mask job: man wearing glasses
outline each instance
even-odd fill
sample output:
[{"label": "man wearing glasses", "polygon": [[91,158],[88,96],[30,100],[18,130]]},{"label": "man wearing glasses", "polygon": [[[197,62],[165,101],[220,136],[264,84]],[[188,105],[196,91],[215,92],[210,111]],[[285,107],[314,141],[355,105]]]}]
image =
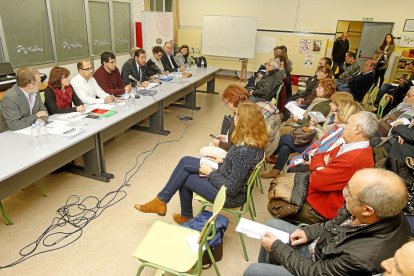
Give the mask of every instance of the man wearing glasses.
[{"label": "man wearing glasses", "polygon": [[16,74],[16,84],[6,92],[1,104],[0,132],[3,132],[9,129],[14,131],[28,127],[37,121],[42,121],[46,122],[48,118],[48,113],[37,92],[38,92],[41,81],[40,75],[38,71],[30,68],[20,68]]},{"label": "man wearing glasses", "polygon": [[345,208],[340,210],[335,218],[324,223],[318,223],[301,228],[297,226],[278,219],[268,221],[269,226],[290,233],[289,245],[284,243],[271,233],[267,232],[262,236],[261,241],[262,246],[259,255],[259,263],[250,265],[244,273],[244,276],[279,275],[347,275],[370,275],[381,272],[381,262],[392,256],[397,249],[407,242],[411,234],[409,225],[402,211],[407,203],[407,190],[405,184],[399,176],[392,172],[381,169],[364,169],[355,173],[343,190],[343,196],[345,200]]},{"label": "man wearing glasses", "polygon": [[98,84],[93,76],[94,70],[93,66],[89,60],[82,60],[77,63],[77,67],[79,74],[74,77],[70,82],[72,86],[83,103],[88,104],[105,103],[109,103],[114,101],[114,97],[106,93]]},{"label": "man wearing glasses", "polygon": [[101,55],[101,66],[94,72],[94,77],[99,86],[107,93],[113,95],[121,95],[127,92],[131,92],[131,85],[126,85],[123,81],[119,70],[116,65],[115,55],[111,52],[104,51]]}]

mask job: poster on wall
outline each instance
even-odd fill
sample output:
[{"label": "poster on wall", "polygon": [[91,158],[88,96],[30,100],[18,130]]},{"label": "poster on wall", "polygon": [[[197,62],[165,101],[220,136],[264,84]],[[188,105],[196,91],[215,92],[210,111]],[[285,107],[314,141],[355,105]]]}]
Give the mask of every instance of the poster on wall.
[{"label": "poster on wall", "polygon": [[321,51],[322,41],[323,40],[313,40],[313,46],[312,51],[315,52],[319,52]]},{"label": "poster on wall", "polygon": [[301,39],[300,42],[299,53],[308,53],[310,49],[311,40],[307,39]]},{"label": "poster on wall", "polygon": [[314,58],[313,54],[306,54],[304,60],[304,67],[311,67],[313,66],[313,62]]},{"label": "poster on wall", "polygon": [[166,41],[171,41],[173,38],[173,18],[171,12],[142,12],[142,19],[143,47],[147,53],[147,57],[151,56],[153,46],[163,46]]},{"label": "poster on wall", "polygon": [[399,42],[399,47],[414,47],[414,36],[410,36],[402,35]]}]

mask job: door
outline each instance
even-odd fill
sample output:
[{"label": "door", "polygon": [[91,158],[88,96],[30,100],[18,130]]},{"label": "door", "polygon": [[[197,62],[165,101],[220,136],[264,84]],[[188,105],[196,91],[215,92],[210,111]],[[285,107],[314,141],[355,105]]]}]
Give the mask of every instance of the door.
[{"label": "door", "polygon": [[387,33],[391,33],[393,28],[394,23],[390,23],[386,22],[384,23],[368,22],[364,22],[362,30],[361,38],[360,43],[357,54],[358,59],[358,63],[361,69],[366,60],[371,59],[374,55],[375,51],[382,43]]}]

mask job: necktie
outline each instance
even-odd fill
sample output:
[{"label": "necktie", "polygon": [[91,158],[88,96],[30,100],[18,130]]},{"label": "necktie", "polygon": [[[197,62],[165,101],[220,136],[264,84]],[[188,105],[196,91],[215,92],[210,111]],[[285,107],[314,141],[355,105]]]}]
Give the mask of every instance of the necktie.
[{"label": "necktie", "polygon": [[142,67],[138,66],[138,79],[141,83],[142,80],[141,73],[141,68]]}]

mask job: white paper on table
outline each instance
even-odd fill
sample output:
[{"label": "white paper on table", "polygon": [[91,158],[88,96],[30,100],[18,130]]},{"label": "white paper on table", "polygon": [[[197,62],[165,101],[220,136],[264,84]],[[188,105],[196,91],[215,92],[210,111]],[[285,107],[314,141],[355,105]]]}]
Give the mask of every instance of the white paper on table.
[{"label": "white paper on table", "polygon": [[[48,129],[50,127],[54,127],[59,125],[60,126],[66,125],[68,122],[56,120],[49,120],[45,127]],[[14,132],[14,133],[27,135],[31,135],[31,126],[25,128],[15,131]]]},{"label": "white paper on table", "polygon": [[303,109],[299,107],[298,107],[296,103],[291,101],[292,102],[288,102],[285,106],[287,110],[288,109],[292,114],[300,119],[303,119],[304,115],[304,113],[307,111]]},{"label": "white paper on table", "polygon": [[159,85],[159,83],[155,82],[153,83],[149,83],[145,88],[141,86],[137,86],[137,90],[144,90],[153,88]]},{"label": "white paper on table", "polygon": [[63,114],[57,117],[57,119],[69,121],[73,122],[81,120],[87,116],[89,115],[84,113],[78,112],[70,112],[72,113]]},{"label": "white paper on table", "polygon": [[210,159],[205,157],[201,157],[200,160],[200,165],[203,164],[205,164],[209,166],[213,169],[218,170],[218,163]]},{"label": "white paper on table", "polygon": [[317,111],[312,111],[308,113],[310,117],[317,121],[318,123],[325,122],[326,120],[326,118],[321,112]]},{"label": "white paper on table", "polygon": [[71,127],[63,125],[61,125],[49,126],[49,125],[45,128],[47,128],[47,132],[50,134],[62,136],[70,138],[74,137],[78,135],[84,131],[85,130],[81,127]]},{"label": "white paper on table", "polygon": [[15,131],[13,131],[14,133],[27,135],[31,135],[31,126]]},{"label": "white paper on table", "polygon": [[403,117],[401,118],[400,118],[396,120],[395,121],[390,123],[391,126],[393,126],[398,122],[404,123],[402,124],[405,125],[410,125],[411,121],[408,119],[404,117]]},{"label": "white paper on table", "polygon": [[110,110],[112,109],[117,105],[113,104],[94,104],[92,105],[88,105],[86,108],[86,112],[84,113],[87,113],[95,109],[101,109]]},{"label": "white paper on table", "polygon": [[[201,234],[193,234],[195,235],[186,236],[185,238],[187,243],[190,247],[193,253],[198,251],[199,244],[198,243],[199,235]],[[204,245],[202,249],[205,250],[205,246]]]},{"label": "white paper on table", "polygon": [[261,237],[264,233],[269,232],[273,234],[280,240],[284,243],[287,244],[289,243],[289,239],[290,237],[289,233],[252,221],[244,218],[241,218],[241,219],[236,228],[236,231],[245,234],[249,237],[257,239],[261,239]]}]

